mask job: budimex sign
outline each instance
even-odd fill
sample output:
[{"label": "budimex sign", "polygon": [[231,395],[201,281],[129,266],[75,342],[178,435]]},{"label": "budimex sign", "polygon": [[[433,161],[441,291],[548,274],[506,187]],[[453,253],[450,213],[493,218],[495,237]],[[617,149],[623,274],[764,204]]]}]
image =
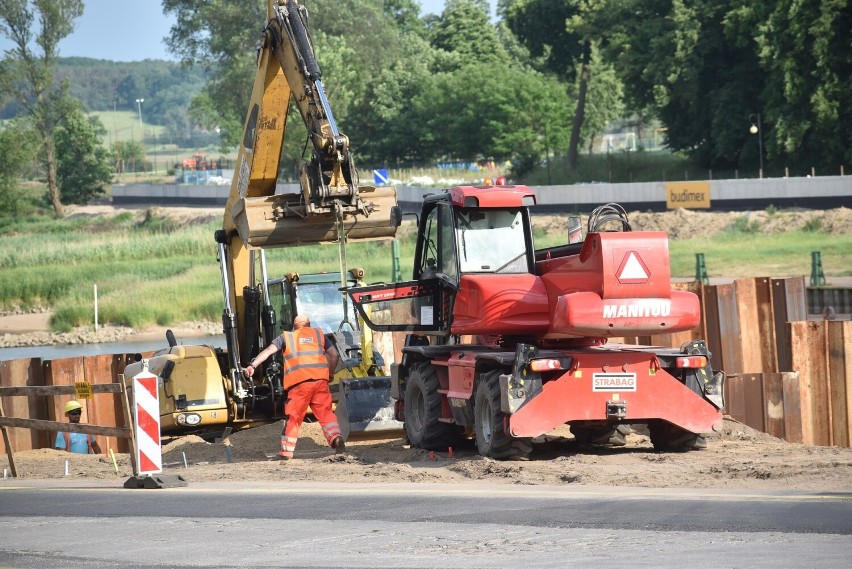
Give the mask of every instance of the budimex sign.
[{"label": "budimex sign", "polygon": [[711,204],[710,181],[696,181],[694,182],[670,182],[665,184],[667,205],[667,209],[686,208],[710,208]]}]

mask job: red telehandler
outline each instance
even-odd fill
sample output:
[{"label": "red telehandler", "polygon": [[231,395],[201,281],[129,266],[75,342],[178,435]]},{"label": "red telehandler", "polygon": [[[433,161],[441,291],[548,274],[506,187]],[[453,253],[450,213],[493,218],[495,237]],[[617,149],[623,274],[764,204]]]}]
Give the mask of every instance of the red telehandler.
[{"label": "red telehandler", "polygon": [[497,459],[527,459],[534,438],[567,423],[578,441],[623,444],[629,425],[646,424],[656,450],[685,450],[707,446],[702,434],[721,427],[725,373],[712,371],[710,354],[703,340],[690,341],[678,349],[608,343],[609,338],[679,332],[693,329],[700,321],[700,305],[696,294],[671,289],[668,238],[664,232],[632,231],[624,209],[612,203],[602,206],[590,214],[586,237],[578,242],[535,250],[529,207],[536,205],[535,192],[524,186],[459,186],[425,198],[419,220],[412,281],[354,288],[347,291],[366,322],[374,331],[407,332],[401,361],[392,365],[392,388],[397,419],[403,421],[409,443],[422,449],[443,450],[465,437],[474,436],[479,454]]}]

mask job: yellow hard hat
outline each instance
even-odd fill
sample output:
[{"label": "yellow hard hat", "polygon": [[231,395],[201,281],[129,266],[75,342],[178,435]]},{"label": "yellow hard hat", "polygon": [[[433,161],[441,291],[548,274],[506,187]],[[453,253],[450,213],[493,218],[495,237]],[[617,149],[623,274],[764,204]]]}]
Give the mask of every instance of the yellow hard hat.
[{"label": "yellow hard hat", "polygon": [[77,400],[72,400],[65,404],[63,412],[67,415],[70,412],[76,410],[81,409],[81,405]]}]

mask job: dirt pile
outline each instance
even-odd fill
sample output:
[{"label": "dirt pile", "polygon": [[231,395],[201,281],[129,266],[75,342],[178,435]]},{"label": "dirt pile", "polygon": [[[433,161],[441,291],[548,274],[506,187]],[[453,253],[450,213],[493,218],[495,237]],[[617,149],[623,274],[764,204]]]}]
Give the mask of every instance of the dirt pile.
[{"label": "dirt pile", "polygon": [[[720,432],[709,435],[707,449],[682,453],[655,452],[648,438],[637,431],[628,436],[628,445],[620,448],[585,446],[576,443],[566,427],[539,438],[529,462],[500,462],[478,456],[471,442],[444,452],[430,452],[411,448],[400,438],[348,441],[346,454],[336,456],[325,442],[318,423],[304,424],[294,460],[284,462],[275,461],[281,429],[281,422],[231,434],[228,440],[209,443],[199,437],[189,436],[163,442],[164,474],[181,474],[189,483],[213,481],[322,481],[393,483],[411,482],[474,483],[484,480],[493,483],[536,485],[565,485],[707,488],[782,489],[852,492],[852,448],[814,447],[784,442],[727,418]],[[115,479],[118,485],[132,475],[129,455],[103,456],[70,455],[61,451],[44,449],[14,453],[19,478],[64,479],[66,459],[69,464],[69,477],[76,479]],[[0,468],[8,469],[7,457],[0,454]]]}]

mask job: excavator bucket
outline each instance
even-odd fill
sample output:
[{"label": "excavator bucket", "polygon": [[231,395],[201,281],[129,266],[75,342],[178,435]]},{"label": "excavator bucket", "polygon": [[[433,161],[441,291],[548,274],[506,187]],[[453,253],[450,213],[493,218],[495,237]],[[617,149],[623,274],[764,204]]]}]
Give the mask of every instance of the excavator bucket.
[{"label": "excavator bucket", "polygon": [[[241,198],[234,206],[233,219],[241,239],[250,247],[268,248],[273,247],[337,243],[339,221],[333,210],[312,208],[299,194],[278,194],[270,196],[251,198]],[[360,186],[358,190],[360,209],[347,211],[342,219],[344,230],[349,241],[393,238],[401,220],[401,213],[397,204],[396,189],[391,187]]]},{"label": "excavator bucket", "polygon": [[[330,385],[335,411],[345,441],[354,434],[355,438],[383,438],[402,434],[404,428],[403,423],[394,419],[394,402],[391,396],[391,376],[341,380]],[[343,396],[339,395],[342,387]]]},{"label": "excavator bucket", "polygon": [[362,433],[375,434],[379,432],[402,431],[403,423],[394,419],[394,401],[391,397],[391,376],[371,377],[349,380],[344,390],[350,428],[353,433]]},{"label": "excavator bucket", "polygon": [[[383,372],[383,366],[369,364],[360,356],[363,348],[360,331],[338,331],[330,335],[341,357],[335,381],[330,388],[337,405],[336,412],[341,423],[342,430],[357,434],[363,433],[366,437],[390,434],[403,431],[403,423],[394,419],[394,401],[391,396],[391,376],[378,374]],[[339,396],[342,385],[343,397]]]}]

